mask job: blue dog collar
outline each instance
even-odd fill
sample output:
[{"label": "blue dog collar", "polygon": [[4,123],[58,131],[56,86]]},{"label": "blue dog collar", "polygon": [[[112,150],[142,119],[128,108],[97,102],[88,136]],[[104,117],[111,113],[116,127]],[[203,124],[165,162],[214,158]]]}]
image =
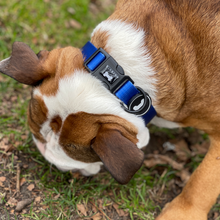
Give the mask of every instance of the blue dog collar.
[{"label": "blue dog collar", "polygon": [[150,96],[139,87],[135,87],[133,81],[130,77],[125,75],[123,69],[106,51],[101,48],[97,49],[89,40],[81,50],[83,54],[84,60],[84,65],[88,72],[89,72],[100,80],[101,80],[107,89],[123,102],[122,104],[122,108],[129,113],[134,114],[144,119],[146,125],[152,120],[155,115],[156,117],[156,112],[153,106],[152,107],[152,102]]}]

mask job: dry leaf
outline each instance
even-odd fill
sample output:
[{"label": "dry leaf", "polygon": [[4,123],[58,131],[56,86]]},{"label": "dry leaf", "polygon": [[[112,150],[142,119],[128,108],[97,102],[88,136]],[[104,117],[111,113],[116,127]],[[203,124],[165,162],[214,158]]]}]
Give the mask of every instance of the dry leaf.
[{"label": "dry leaf", "polygon": [[12,102],[13,102],[17,101],[18,97],[17,96],[13,96],[10,98]]},{"label": "dry leaf", "polygon": [[147,158],[144,162],[145,166],[149,168],[150,168],[156,165],[161,164],[167,164],[171,165],[174,169],[181,170],[183,169],[183,165],[182,163],[178,163],[172,159],[167,156],[163,155],[159,155],[149,154],[148,156],[147,154]]},{"label": "dry leaf", "polygon": [[169,141],[164,143],[163,146],[166,151],[174,151],[179,159],[182,161],[186,161],[191,155],[191,151],[190,151],[186,142],[183,138],[182,140],[179,141],[175,140]]},{"label": "dry leaf", "polygon": [[6,177],[0,177],[0,186],[3,187],[4,187],[3,183],[6,179]]},{"label": "dry leaf", "polygon": [[9,144],[8,146],[7,144],[7,148],[5,150],[6,154],[8,152],[11,152],[15,149],[13,145]]},{"label": "dry leaf", "polygon": [[178,176],[179,176],[184,183],[185,184],[189,179],[191,175],[191,174],[188,169],[184,169],[179,172],[175,174]]},{"label": "dry leaf", "polygon": [[4,176],[0,177],[0,182],[4,182],[6,179],[6,177],[2,177]]},{"label": "dry leaf", "polygon": [[196,144],[191,146],[191,148],[194,152],[196,154],[206,154],[209,148],[210,142],[209,141],[205,141],[207,142],[203,142],[202,144]]},{"label": "dry leaf", "polygon": [[21,209],[24,209],[27,205],[31,204],[33,200],[31,199],[26,199],[24,200],[23,200],[17,203],[16,209],[15,210],[19,212],[23,210]]},{"label": "dry leaf", "polygon": [[40,202],[41,201],[41,197],[40,196],[35,198],[35,202]]},{"label": "dry leaf", "polygon": [[20,186],[22,186],[26,181],[26,180],[23,176],[20,180]]},{"label": "dry leaf", "polygon": [[99,199],[97,200],[99,205],[98,204],[99,209],[105,209],[103,206],[103,200],[101,199]]},{"label": "dry leaf", "polygon": [[87,216],[87,213],[84,205],[82,204],[77,204],[77,209],[85,216]]},{"label": "dry leaf", "polygon": [[70,7],[66,10],[71,14],[75,14],[75,9],[71,7]]},{"label": "dry leaf", "polygon": [[91,3],[90,2],[89,7],[90,11],[94,14],[95,14],[99,13],[99,9],[98,8],[95,4]]},{"label": "dry leaf", "polygon": [[54,200],[57,200],[60,196],[60,194],[57,194],[54,198]]},{"label": "dry leaf", "polygon": [[49,206],[44,206],[46,205],[42,206],[42,207],[44,210],[49,208]]},{"label": "dry leaf", "polygon": [[8,148],[8,139],[7,138],[3,138],[0,142],[0,149],[4,150]]},{"label": "dry leaf", "polygon": [[35,188],[34,184],[30,184],[27,188],[30,192],[31,191]]},{"label": "dry leaf", "polygon": [[213,219],[216,220],[217,220],[218,216],[219,218],[219,213],[218,212],[214,212],[214,216]]},{"label": "dry leaf", "polygon": [[7,201],[6,205],[9,206],[13,207],[16,206],[18,201],[14,198],[10,197],[11,198]]},{"label": "dry leaf", "polygon": [[74,172],[70,171],[71,174],[73,178],[79,179],[81,176],[80,172]]},{"label": "dry leaf", "polygon": [[177,156],[181,161],[185,161],[191,156],[191,152],[188,147],[188,146],[185,140],[181,139],[183,140],[181,140],[176,143],[175,142],[175,147],[174,151],[175,151]]},{"label": "dry leaf", "polygon": [[92,211],[95,213],[98,211],[96,207],[92,204]]},{"label": "dry leaf", "polygon": [[73,19],[72,18],[69,22],[70,27],[77,29],[81,29],[82,25],[77,21]]},{"label": "dry leaf", "polygon": [[23,168],[25,168],[25,169],[29,167],[29,165],[27,164],[25,164],[24,163]]},{"label": "dry leaf", "polygon": [[22,142],[18,141],[17,140],[14,144],[14,148],[15,146],[16,148],[22,145]]},{"label": "dry leaf", "polygon": [[118,209],[118,205],[115,203],[114,202],[113,206],[117,213],[120,217],[125,216],[129,215],[127,214],[129,213],[125,213],[122,209]]},{"label": "dry leaf", "polygon": [[22,135],[21,136],[22,140],[26,140],[28,137],[28,135],[24,134]]},{"label": "dry leaf", "polygon": [[98,213],[91,217],[92,219],[93,220],[101,220],[102,219],[102,215],[99,213]]}]

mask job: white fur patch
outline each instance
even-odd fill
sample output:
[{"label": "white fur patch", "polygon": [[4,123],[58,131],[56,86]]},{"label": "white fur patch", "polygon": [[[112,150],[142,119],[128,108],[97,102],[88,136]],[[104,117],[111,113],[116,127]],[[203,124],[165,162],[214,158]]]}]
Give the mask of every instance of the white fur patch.
[{"label": "white fur patch", "polygon": [[158,117],[154,117],[152,121],[150,122],[153,124],[159,127],[170,128],[170,129],[174,128],[178,128],[182,126],[181,125],[177,123],[165,120],[165,119]]},{"label": "white fur patch", "polygon": [[155,72],[151,66],[151,59],[148,53],[147,49],[145,45],[145,32],[143,29],[139,28],[134,24],[125,23],[119,20],[107,20],[100,23],[93,31],[92,37],[96,31],[100,31],[107,32],[109,37],[106,46],[108,49],[111,56],[124,68],[125,74],[130,76],[133,80],[135,82],[135,86],[139,86],[151,96],[153,103],[156,98],[156,90],[155,86],[156,80],[153,76],[155,75]]}]

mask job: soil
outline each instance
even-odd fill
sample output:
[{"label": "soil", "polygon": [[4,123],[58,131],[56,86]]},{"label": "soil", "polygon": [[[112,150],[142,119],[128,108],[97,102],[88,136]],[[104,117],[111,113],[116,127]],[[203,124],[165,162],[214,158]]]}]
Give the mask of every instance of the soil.
[{"label": "soil", "polygon": [[[29,155],[17,150],[18,149],[12,147],[6,152],[8,153],[0,154],[0,206],[1,220],[6,219],[24,219],[28,220],[29,218],[22,217],[21,214],[29,213],[31,209],[37,213],[46,208],[42,202],[44,195],[44,191],[38,187],[40,180],[39,176],[36,174],[40,171],[41,167]],[[190,131],[190,132],[184,129],[178,129],[169,134],[165,134],[164,131],[153,131],[149,145],[144,150],[146,159],[145,162],[149,165],[149,155],[162,155],[169,158],[173,158],[179,163],[183,163],[184,165],[182,170],[188,170],[189,177],[194,168],[189,167],[198,155],[194,147],[195,145],[207,147],[210,141],[203,139],[204,134],[196,130]],[[152,196],[152,198],[156,204],[163,208],[166,203],[169,202],[181,192],[182,188],[185,184],[184,179],[179,176],[175,176],[169,183],[166,189],[160,189],[159,196]],[[169,143],[177,146],[182,144],[187,147],[191,155],[183,159],[183,155],[178,158],[177,156],[179,151],[170,150],[165,147]],[[125,213],[123,217],[118,216],[117,208],[108,207],[105,211],[109,218],[116,220],[119,219],[130,219],[130,217]],[[163,175],[166,170],[165,166],[159,164],[151,168],[150,166],[152,176]],[[30,199],[30,204],[22,208],[20,212],[16,212],[17,203],[27,201],[25,200]],[[209,220],[217,219],[220,215],[220,212],[213,209],[209,214]],[[18,176],[20,172],[23,176],[27,175],[27,178],[20,179],[18,185]],[[86,209],[94,209],[93,203],[89,203]],[[77,214],[71,219],[81,219]],[[150,127],[151,131],[155,129],[155,127]],[[31,146],[32,150],[34,150],[36,146]],[[35,181],[27,181],[31,179]],[[220,203],[219,199],[216,203]],[[102,215],[101,211],[99,215]],[[159,212],[158,208],[157,212]]]}]

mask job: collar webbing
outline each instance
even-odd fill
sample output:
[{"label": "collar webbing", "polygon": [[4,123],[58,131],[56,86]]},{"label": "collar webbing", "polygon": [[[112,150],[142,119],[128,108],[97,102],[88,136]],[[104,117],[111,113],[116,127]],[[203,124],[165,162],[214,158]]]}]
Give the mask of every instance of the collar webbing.
[{"label": "collar webbing", "polygon": [[135,114],[140,117],[144,119],[146,125],[151,121],[156,114],[156,112],[152,104],[150,96],[140,88],[133,85],[134,82],[132,80],[129,76],[124,75],[124,70],[106,51],[101,48],[97,49],[89,40],[81,50],[83,54],[85,68],[93,75],[97,77],[112,93],[124,103],[122,106],[124,110],[130,113]]}]

